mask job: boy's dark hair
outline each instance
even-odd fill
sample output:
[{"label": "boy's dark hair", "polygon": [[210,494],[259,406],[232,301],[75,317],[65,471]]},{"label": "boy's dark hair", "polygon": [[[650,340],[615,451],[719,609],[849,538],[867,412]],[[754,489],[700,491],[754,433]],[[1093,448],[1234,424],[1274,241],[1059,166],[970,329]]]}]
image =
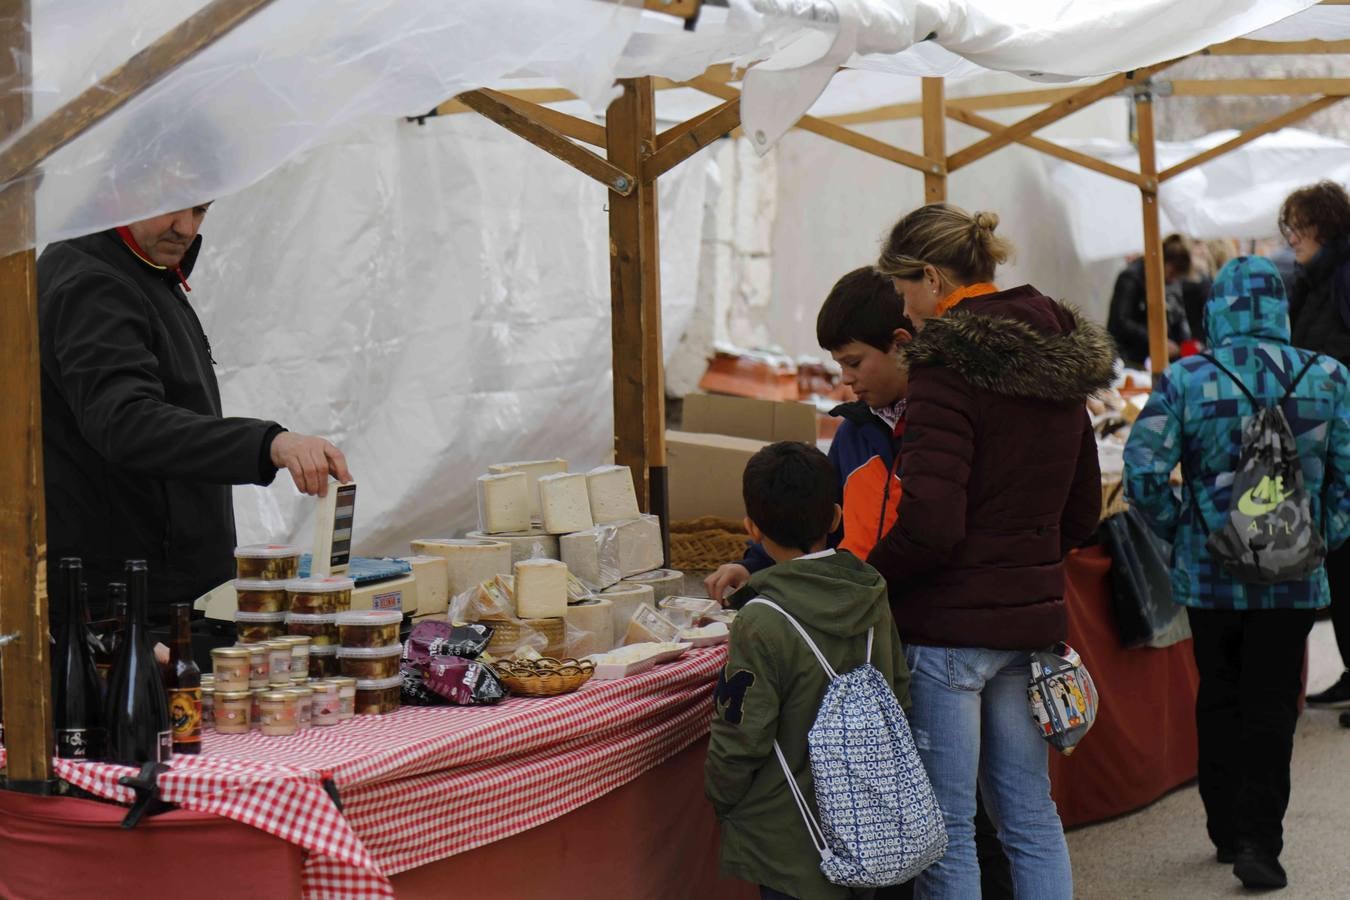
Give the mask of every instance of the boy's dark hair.
[{"label": "boy's dark hair", "polygon": [[778,442],[762,448],[748,461],[743,476],[743,497],[748,516],[767,537],[781,546],[808,552],[829,533],[833,524],[837,490],[835,474],[825,454],[816,448],[800,442]]},{"label": "boy's dark hair", "polygon": [[1324,180],[1312,185],[1296,190],[1284,201],[1279,214],[1278,224],[1283,235],[1287,238],[1295,231],[1309,229],[1315,231],[1315,239],[1324,244],[1350,237],[1350,197],[1342,186],[1329,180]]},{"label": "boy's dark hair", "polygon": [[853,270],[838,280],[831,290],[818,315],[816,326],[818,344],[827,351],[833,351],[852,341],[859,341],[886,352],[891,350],[894,330],[902,328],[914,334],[915,328],[903,311],[903,304],[889,278],[868,266]]}]

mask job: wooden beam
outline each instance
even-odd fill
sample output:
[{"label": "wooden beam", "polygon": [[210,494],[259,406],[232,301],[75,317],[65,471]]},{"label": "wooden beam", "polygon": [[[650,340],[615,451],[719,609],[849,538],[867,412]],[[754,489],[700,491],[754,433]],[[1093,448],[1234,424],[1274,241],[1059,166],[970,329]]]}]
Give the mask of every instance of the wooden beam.
[{"label": "wooden beam", "polygon": [[1345,95],[1350,94],[1350,78],[1287,78],[1283,79],[1170,80],[1159,87],[1172,96],[1197,96],[1202,97],[1225,96],[1264,96]]},{"label": "wooden beam", "polygon": [[[665,406],[659,271],[658,196],[656,181],[643,176],[628,195],[611,197],[609,205],[615,448],[615,463],[631,467],[642,510],[659,514],[664,531],[668,526],[668,501],[666,493]],[[643,158],[655,154],[656,140],[653,86],[650,78],[622,79],[623,95],[609,106],[606,123],[609,159],[615,166],[641,173]]]},{"label": "wooden beam", "polygon": [[[0,648],[8,787],[42,794],[50,782],[53,745],[46,575],[46,545],[35,250],[26,249],[0,259],[0,397],[4,398],[5,414],[0,418],[0,535],[0,635],[16,637]],[[29,0],[9,4],[0,23],[4,52],[0,56],[0,81],[9,87],[0,96],[0,141],[22,130],[31,115],[31,12]],[[0,195],[0,215],[8,228],[14,229],[20,246],[33,247],[34,237],[33,179],[24,179]]]},{"label": "wooden beam", "polygon": [[998,134],[994,134],[950,156],[947,161],[948,172],[953,172],[1042,129],[1100,100],[1132,85],[1145,83],[1149,77],[1179,61],[1173,60],[1134,71],[1118,74],[1096,84],[1079,89],[1075,93],[1037,113],[1007,127]]},{"label": "wooden beam", "polygon": [[459,95],[458,99],[467,106],[588,176],[600,182],[617,194],[627,197],[634,189],[635,177],[604,158],[576,144],[558,132],[534,119],[486,90],[476,90]]},{"label": "wooden beam", "polygon": [[[603,125],[567,114],[538,104],[545,101],[530,101],[510,92],[501,92],[490,89],[480,89],[483,94],[523,116],[567,137],[576,139],[600,148],[605,148],[605,130]],[[466,112],[477,112],[473,108],[456,99],[437,108],[437,113],[442,114],[441,109],[455,105]]]},{"label": "wooden beam", "polygon": [[656,140],[657,152],[643,160],[643,179],[653,181],[703,148],[738,127],[740,122],[740,97],[726,101],[713,109],[658,135]]},{"label": "wooden beam", "polygon": [[0,154],[0,184],[5,184],[28,173],[43,160],[84,133],[202,50],[208,47],[269,4],[273,0],[213,0],[169,31],[88,88],[37,123]]},{"label": "wooden beam", "polygon": [[[1144,187],[1149,183],[1141,174],[1112,164],[1087,154],[1033,136],[1020,139],[1017,143],[1048,155],[1086,168],[1139,187]],[[1005,125],[964,109],[948,106],[947,116],[966,125],[994,133],[1001,131]]]},{"label": "wooden beam", "polygon": [[1232,139],[1173,166],[1159,174],[1159,181],[1164,182],[1194,168],[1232,151],[1256,139],[1302,120],[1341,101],[1345,97],[1324,97],[1286,112],[1243,132]]},{"label": "wooden beam", "polygon": [[1208,48],[1203,52],[1209,55],[1224,56],[1268,55],[1305,55],[1350,54],[1350,40],[1339,40],[1333,41],[1311,40],[1287,42],[1244,39],[1234,39]]},{"label": "wooden beam", "polygon": [[[1003,109],[1042,105],[1060,101],[1077,93],[1081,87],[1043,89],[961,97],[947,97],[946,102],[947,107],[974,111],[996,109]],[[826,121],[844,126],[921,117],[923,112],[923,103],[919,102],[888,105],[856,112],[824,117]]]},{"label": "wooden beam", "polygon": [[[1156,189],[1141,188],[1145,273],[1151,371],[1155,375],[1161,374],[1169,364],[1167,324],[1160,213]],[[1141,174],[1156,181],[1157,169],[1153,99],[1148,92],[1139,92],[1135,97],[1137,135]]]},{"label": "wooden beam", "polygon": [[[802,116],[794,128],[817,134],[823,137],[924,173],[935,174],[946,174],[947,169],[942,160],[928,158],[902,149],[819,118],[811,116]],[[740,96],[739,90],[729,85],[695,78],[689,85],[707,93],[727,99]]]},{"label": "wooden beam", "polygon": [[[946,160],[946,111],[944,79],[940,77],[924,77],[922,82],[923,132],[923,150],[925,158],[935,160]],[[947,177],[945,172],[939,173],[924,171],[925,203],[945,202],[947,198]]]},{"label": "wooden beam", "polygon": [[644,9],[651,11],[663,13],[688,20],[697,16],[701,7],[703,0],[645,0]]}]

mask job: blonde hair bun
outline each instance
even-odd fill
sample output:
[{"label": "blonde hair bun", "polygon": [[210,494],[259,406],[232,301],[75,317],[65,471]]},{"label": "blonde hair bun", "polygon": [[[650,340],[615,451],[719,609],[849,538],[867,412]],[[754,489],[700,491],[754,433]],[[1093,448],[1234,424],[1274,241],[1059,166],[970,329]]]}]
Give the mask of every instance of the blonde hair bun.
[{"label": "blonde hair bun", "polygon": [[990,211],[977,211],[973,216],[973,222],[977,229],[993,232],[999,225],[1000,219],[997,213]]}]

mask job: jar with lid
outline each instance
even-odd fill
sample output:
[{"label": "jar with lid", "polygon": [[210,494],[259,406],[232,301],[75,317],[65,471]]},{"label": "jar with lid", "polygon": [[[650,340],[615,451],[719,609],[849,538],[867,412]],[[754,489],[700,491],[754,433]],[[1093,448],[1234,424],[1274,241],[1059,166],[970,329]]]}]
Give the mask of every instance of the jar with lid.
[{"label": "jar with lid", "polygon": [[297,699],[298,722],[300,730],[308,729],[312,724],[312,712],[314,689],[307,684],[293,684],[285,690]]},{"label": "jar with lid", "polygon": [[310,679],[319,678],[326,678],[339,674],[337,659],[338,646],[329,644],[330,645],[318,645],[310,647],[309,668],[308,675]]},{"label": "jar with lid", "polygon": [[273,581],[283,581],[295,578],[298,574],[300,553],[296,547],[276,544],[237,546],[234,551],[237,577],[241,579],[253,579]]},{"label": "jar with lid", "polygon": [[291,644],[283,639],[277,639],[266,642],[269,677],[269,684],[273,686],[287,686],[290,682],[290,671],[292,652]]},{"label": "jar with lid", "polygon": [[215,690],[214,685],[203,683],[201,689],[202,702],[201,723],[203,732],[214,728],[214,706]]},{"label": "jar with lid", "polygon": [[396,644],[384,647],[338,647],[337,654],[339,669],[343,675],[367,680],[388,678],[399,674],[402,652],[401,644]]},{"label": "jar with lid", "polygon": [[362,610],[342,613],[338,613],[336,621],[338,628],[340,645],[346,647],[384,647],[399,644],[399,628],[402,621],[402,612],[394,610]]},{"label": "jar with lid", "polygon": [[338,644],[338,631],[336,625],[336,614],[301,613],[294,611],[288,614],[286,622],[288,634],[309,636],[312,646]]},{"label": "jar with lid", "polygon": [[397,711],[401,704],[402,677],[397,675],[389,678],[379,679],[358,679],[355,688],[355,711],[356,715],[385,714]]},{"label": "jar with lid", "polygon": [[320,679],[309,682],[313,692],[312,723],[317,726],[323,726],[336,725],[340,719],[340,695],[339,686],[335,681],[327,679]]},{"label": "jar with lid", "polygon": [[251,653],[248,648],[236,647],[218,647],[211,650],[214,684],[217,689],[226,692],[248,690],[250,685]]},{"label": "jar with lid", "polygon": [[299,698],[288,689],[262,692],[259,698],[260,718],[260,729],[265,736],[285,736],[295,734],[300,727]]},{"label": "jar with lid", "polygon": [[292,612],[329,615],[350,609],[351,595],[356,583],[353,579],[341,576],[329,576],[294,579],[286,583],[289,600],[289,607]]},{"label": "jar with lid", "polygon": [[260,643],[280,637],[285,634],[285,612],[247,612],[239,609],[235,614],[236,633],[238,642],[244,644]]},{"label": "jar with lid", "polygon": [[292,679],[301,678],[308,679],[309,657],[311,649],[311,642],[309,636],[299,635],[287,635],[279,639],[289,644],[291,649],[290,672]]},{"label": "jar with lid", "polygon": [[250,655],[249,689],[257,689],[266,688],[269,683],[268,648],[265,643],[250,644],[245,642],[235,646],[248,650]]},{"label": "jar with lid", "polygon": [[233,583],[236,594],[236,605],[238,610],[251,613],[263,612],[274,613],[287,611],[287,593],[284,586],[285,582],[271,581],[256,579],[236,579]]},{"label": "jar with lid", "polygon": [[221,734],[245,734],[251,729],[252,692],[248,690],[241,691],[216,691],[214,704],[215,712],[215,730]]},{"label": "jar with lid", "polygon": [[338,676],[328,679],[339,687],[339,720],[345,720],[352,718],[355,714],[355,695],[357,679],[343,676]]}]

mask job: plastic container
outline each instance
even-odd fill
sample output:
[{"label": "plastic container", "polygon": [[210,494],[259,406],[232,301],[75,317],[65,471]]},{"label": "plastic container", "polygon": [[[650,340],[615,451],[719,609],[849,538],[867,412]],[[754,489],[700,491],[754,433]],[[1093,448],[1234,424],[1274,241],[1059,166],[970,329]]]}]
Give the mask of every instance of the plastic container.
[{"label": "plastic container", "polygon": [[328,576],[289,580],[286,584],[290,611],[295,612],[315,614],[332,614],[350,609],[352,591],[356,585],[353,579],[341,576]]},{"label": "plastic container", "polygon": [[250,655],[250,666],[249,685],[250,689],[265,689],[269,683],[268,648],[265,643],[239,643],[235,647],[247,650]]},{"label": "plastic container", "polygon": [[253,613],[240,610],[235,613],[237,641],[242,644],[260,643],[283,636],[285,632],[285,612]]},{"label": "plastic container", "polygon": [[337,646],[331,645],[324,645],[312,646],[310,650],[308,675],[309,679],[320,678],[327,678],[339,674],[339,669],[337,659]]},{"label": "plastic container", "polygon": [[214,699],[215,727],[216,732],[222,734],[243,734],[249,731],[251,722],[252,692],[247,690],[241,691],[216,691]]},{"label": "plastic container", "polygon": [[213,668],[214,685],[217,690],[224,692],[247,691],[250,685],[250,660],[251,654],[249,648],[231,647],[220,647],[211,649]]},{"label": "plastic container", "polygon": [[360,680],[371,680],[392,677],[399,674],[403,647],[399,643],[386,647],[339,647],[337,651],[338,668],[342,675],[356,678]]},{"label": "plastic container", "polygon": [[247,612],[286,612],[288,602],[284,582],[271,581],[259,579],[236,579],[233,583],[236,592],[237,609]]},{"label": "plastic container", "polygon": [[261,694],[258,700],[260,713],[260,730],[266,736],[286,736],[295,734],[300,726],[300,700],[290,689],[284,690],[268,691]]},{"label": "plastic container", "polygon": [[339,642],[335,613],[306,613],[293,611],[288,614],[286,622],[288,635],[309,636],[312,646],[335,645]]},{"label": "plastic container", "polygon": [[297,699],[297,712],[300,731],[310,728],[312,724],[312,709],[314,689],[307,684],[294,684],[285,690]]},{"label": "plastic container", "polygon": [[241,579],[255,579],[271,581],[284,581],[293,579],[298,575],[300,552],[296,547],[276,544],[237,546],[234,551],[237,577]]},{"label": "plastic container", "polygon": [[340,613],[336,616],[340,645],[349,648],[386,647],[399,644],[399,629],[402,619],[402,612],[393,610],[365,610]]},{"label": "plastic container", "polygon": [[369,680],[357,680],[355,686],[355,714],[360,715],[385,714],[397,711],[401,704],[402,676],[396,675],[388,678]]},{"label": "plastic container", "polygon": [[268,675],[269,684],[275,686],[286,686],[290,684],[290,671],[292,650],[290,643],[282,639],[278,639],[266,642],[269,677]]},{"label": "plastic container", "polygon": [[340,720],[340,693],[339,686],[334,680],[321,679],[309,682],[313,691],[312,714],[312,724],[316,726],[329,726],[338,724]]},{"label": "plastic container", "polygon": [[201,720],[203,732],[214,728],[214,705],[215,689],[213,685],[209,685],[203,684],[201,688],[202,705]]},{"label": "plastic container", "polygon": [[351,719],[355,714],[355,694],[357,679],[344,676],[337,676],[328,679],[339,687],[339,720]]},{"label": "plastic container", "polygon": [[311,647],[310,637],[301,635],[286,635],[278,639],[290,645],[291,649],[290,672],[292,679],[308,679],[309,659]]}]

